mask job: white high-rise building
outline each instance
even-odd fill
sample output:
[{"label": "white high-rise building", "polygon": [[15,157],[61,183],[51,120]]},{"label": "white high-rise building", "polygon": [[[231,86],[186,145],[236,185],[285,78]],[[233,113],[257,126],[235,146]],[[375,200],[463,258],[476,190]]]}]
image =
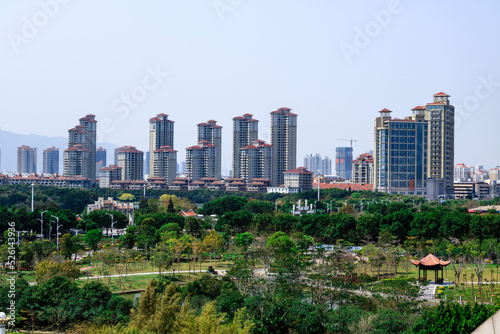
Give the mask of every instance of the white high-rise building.
[{"label": "white high-rise building", "polygon": [[332,175],[332,160],[326,155],[323,159],[319,153],[316,153],[316,155],[309,154],[304,157],[304,165],[307,169],[315,174],[324,175]]}]

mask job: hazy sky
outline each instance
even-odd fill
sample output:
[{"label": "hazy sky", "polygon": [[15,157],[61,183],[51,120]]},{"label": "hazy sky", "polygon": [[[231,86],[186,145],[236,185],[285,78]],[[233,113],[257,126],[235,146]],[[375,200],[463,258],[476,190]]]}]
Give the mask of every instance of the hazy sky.
[{"label": "hazy sky", "polygon": [[409,115],[413,107],[431,102],[435,92],[446,92],[457,109],[455,163],[484,164],[487,169],[499,164],[500,112],[500,1],[382,1],[216,0],[106,0],[7,0],[0,4],[0,128],[17,133],[63,136],[87,113],[96,114],[100,127],[99,140],[120,145],[133,145],[144,151],[148,149],[148,119],[158,113],[167,113],[175,123],[175,144],[180,162],[185,158],[185,148],[196,143],[196,124],[214,118],[223,128],[223,171],[231,167],[232,117],[251,112],[259,121],[260,138],[269,141],[269,112],[283,106],[298,114],[298,165],[302,165],[304,154],[317,153],[334,157],[335,147],[350,145],[336,138],[355,138],[354,155],[373,149],[373,122],[380,109],[389,107],[398,118]]}]

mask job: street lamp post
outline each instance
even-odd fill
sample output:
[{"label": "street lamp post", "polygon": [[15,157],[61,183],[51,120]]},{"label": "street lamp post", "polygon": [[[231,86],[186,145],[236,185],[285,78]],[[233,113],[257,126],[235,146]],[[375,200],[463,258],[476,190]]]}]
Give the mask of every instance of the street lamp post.
[{"label": "street lamp post", "polygon": [[35,211],[34,210],[34,188],[35,184],[33,182],[31,185],[31,212]]},{"label": "street lamp post", "polygon": [[70,229],[70,231],[74,231],[76,236],[78,235],[78,231],[81,231],[78,229]]},{"label": "street lamp post", "polygon": [[111,216],[111,229],[112,239],[114,239],[113,234],[114,218],[114,216],[112,214],[108,213],[105,214]]},{"label": "street lamp post", "polygon": [[57,250],[59,253],[59,227],[63,225],[59,225],[59,218],[53,215],[50,216],[54,218],[55,218],[57,222],[56,232],[56,236]]},{"label": "street lamp post", "polygon": [[41,219],[36,218],[38,219],[36,220],[40,220],[41,224],[41,233],[40,240],[43,240],[43,216],[46,211],[47,213],[47,209],[45,212],[44,210],[41,214]]},{"label": "street lamp post", "polygon": [[51,240],[52,223],[54,223],[54,221],[49,221],[49,240]]}]

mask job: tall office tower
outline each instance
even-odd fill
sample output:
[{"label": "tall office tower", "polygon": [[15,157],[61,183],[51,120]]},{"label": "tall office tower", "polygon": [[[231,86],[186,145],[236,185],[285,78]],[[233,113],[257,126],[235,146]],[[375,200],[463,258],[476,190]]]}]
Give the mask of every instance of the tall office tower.
[{"label": "tall office tower", "polygon": [[165,178],[166,183],[169,185],[176,176],[177,170],[177,151],[172,149],[170,146],[161,146],[160,148],[154,151],[154,155],[153,159],[154,163],[152,170],[152,177],[156,177]]},{"label": "tall office tower", "polygon": [[352,147],[336,147],[336,175],[342,178],[350,180],[352,177],[352,169],[353,151]]},{"label": "tall office tower", "polygon": [[203,177],[220,178],[220,170],[218,175],[217,172],[217,146],[206,141],[200,141],[198,145],[186,148],[186,171],[187,177],[195,181]]},{"label": "tall office tower", "polygon": [[235,117],[233,119],[233,150],[232,173],[232,177],[240,178],[240,149],[243,147],[250,146],[254,141],[258,140],[258,120],[252,119],[253,115],[248,113],[241,116]]},{"label": "tall office tower", "polygon": [[356,159],[352,161],[352,182],[356,184],[373,184],[373,179],[374,175],[373,174],[374,160],[372,155],[367,153],[359,155]]},{"label": "tall office tower", "polygon": [[271,179],[272,175],[272,161],[273,149],[272,145],[266,143],[262,140],[257,140],[252,142],[252,145],[245,146],[240,148],[240,160],[239,164],[241,173],[238,177],[245,179],[246,183],[250,183],[250,180],[257,178],[262,178]]},{"label": "tall office tower", "polygon": [[169,146],[174,149],[174,121],[168,119],[168,114],[161,113],[154,117],[149,120],[150,128],[149,165],[150,172],[147,174],[153,174],[154,154],[155,150],[159,149],[163,146]]},{"label": "tall office tower", "polygon": [[315,174],[326,175],[332,175],[332,163],[331,159],[326,155],[323,159],[319,153],[313,156],[312,154],[304,156],[304,165],[307,169]]},{"label": "tall office tower", "polygon": [[122,178],[122,168],[114,165],[110,165],[109,167],[105,167],[100,170],[99,171],[99,187],[102,188],[108,188],[110,183],[114,181],[120,181]]},{"label": "tall office tower", "polygon": [[291,113],[291,109],[283,107],[270,113],[271,117],[271,144],[273,147],[273,156],[271,185],[276,186],[284,184],[284,177],[283,172],[294,169],[296,165],[297,137],[297,114]]},{"label": "tall office tower", "polygon": [[96,149],[96,167],[97,172],[104,167],[107,166],[107,150],[104,148],[100,147]]},{"label": "tall office tower", "polygon": [[143,180],[144,153],[133,146],[127,146],[121,148],[117,153],[117,158],[118,162],[117,167],[122,167],[122,180]]},{"label": "tall office tower", "polygon": [[428,139],[428,124],[425,118],[424,110],[414,107],[412,116],[401,119],[392,119],[390,110],[386,109],[380,110],[380,116],[375,119],[375,140],[374,173],[374,190],[386,192],[392,194],[417,195],[427,195],[427,158],[426,154]]},{"label": "tall office tower", "polygon": [[[76,144],[69,148],[64,151],[64,176],[68,177],[79,176],[88,177],[89,173],[88,172],[88,162],[90,154],[89,150],[85,148],[80,144]],[[95,166],[93,169],[95,170]]]},{"label": "tall office tower", "polygon": [[428,178],[441,178],[445,180],[445,188],[446,194],[451,195],[454,193],[453,179],[454,157],[454,124],[455,115],[454,106],[449,104],[449,95],[441,92],[434,95],[434,99],[433,103],[428,103],[425,108],[425,118],[429,123],[429,138],[427,168]]},{"label": "tall office tower", "polygon": [[53,146],[50,148],[48,148],[43,151],[43,173],[50,174],[59,174],[59,149]]},{"label": "tall office tower", "polygon": [[197,125],[198,129],[197,132],[198,138],[198,142],[206,141],[210,144],[215,145],[215,150],[216,154],[215,161],[215,172],[212,177],[219,179],[221,178],[221,156],[222,158],[221,150],[222,126],[215,124],[218,123],[214,120],[210,120],[205,123],[200,123]]},{"label": "tall office tower", "polygon": [[95,184],[96,178],[96,145],[97,123],[95,119],[95,115],[89,114],[84,117],[79,119],[80,124],[69,130],[68,131],[68,148],[71,148],[76,145],[81,145],[83,148],[88,150],[87,160],[83,162],[87,165],[83,170],[86,172],[82,176],[90,179],[91,185]]},{"label": "tall office tower", "polygon": [[185,174],[186,174],[186,161],[182,161],[181,164],[180,173]]},{"label": "tall office tower", "polygon": [[29,146],[23,145],[17,148],[17,173],[36,173],[37,165],[37,148],[32,148]]}]

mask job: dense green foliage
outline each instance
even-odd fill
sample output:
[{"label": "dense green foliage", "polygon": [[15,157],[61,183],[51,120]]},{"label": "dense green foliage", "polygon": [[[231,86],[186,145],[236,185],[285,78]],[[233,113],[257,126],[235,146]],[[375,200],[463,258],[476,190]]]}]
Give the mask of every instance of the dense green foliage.
[{"label": "dense green foliage", "polygon": [[[19,322],[17,327],[36,328],[52,328],[57,330],[68,327],[68,324],[86,321],[102,324],[114,324],[128,321],[129,316],[132,305],[131,301],[112,294],[107,287],[100,283],[92,282],[85,285],[80,289],[67,278],[56,276],[39,285],[31,286],[23,279],[17,279],[15,286],[16,316]],[[10,284],[0,287],[0,309],[6,310],[10,303],[9,294]]]}]

